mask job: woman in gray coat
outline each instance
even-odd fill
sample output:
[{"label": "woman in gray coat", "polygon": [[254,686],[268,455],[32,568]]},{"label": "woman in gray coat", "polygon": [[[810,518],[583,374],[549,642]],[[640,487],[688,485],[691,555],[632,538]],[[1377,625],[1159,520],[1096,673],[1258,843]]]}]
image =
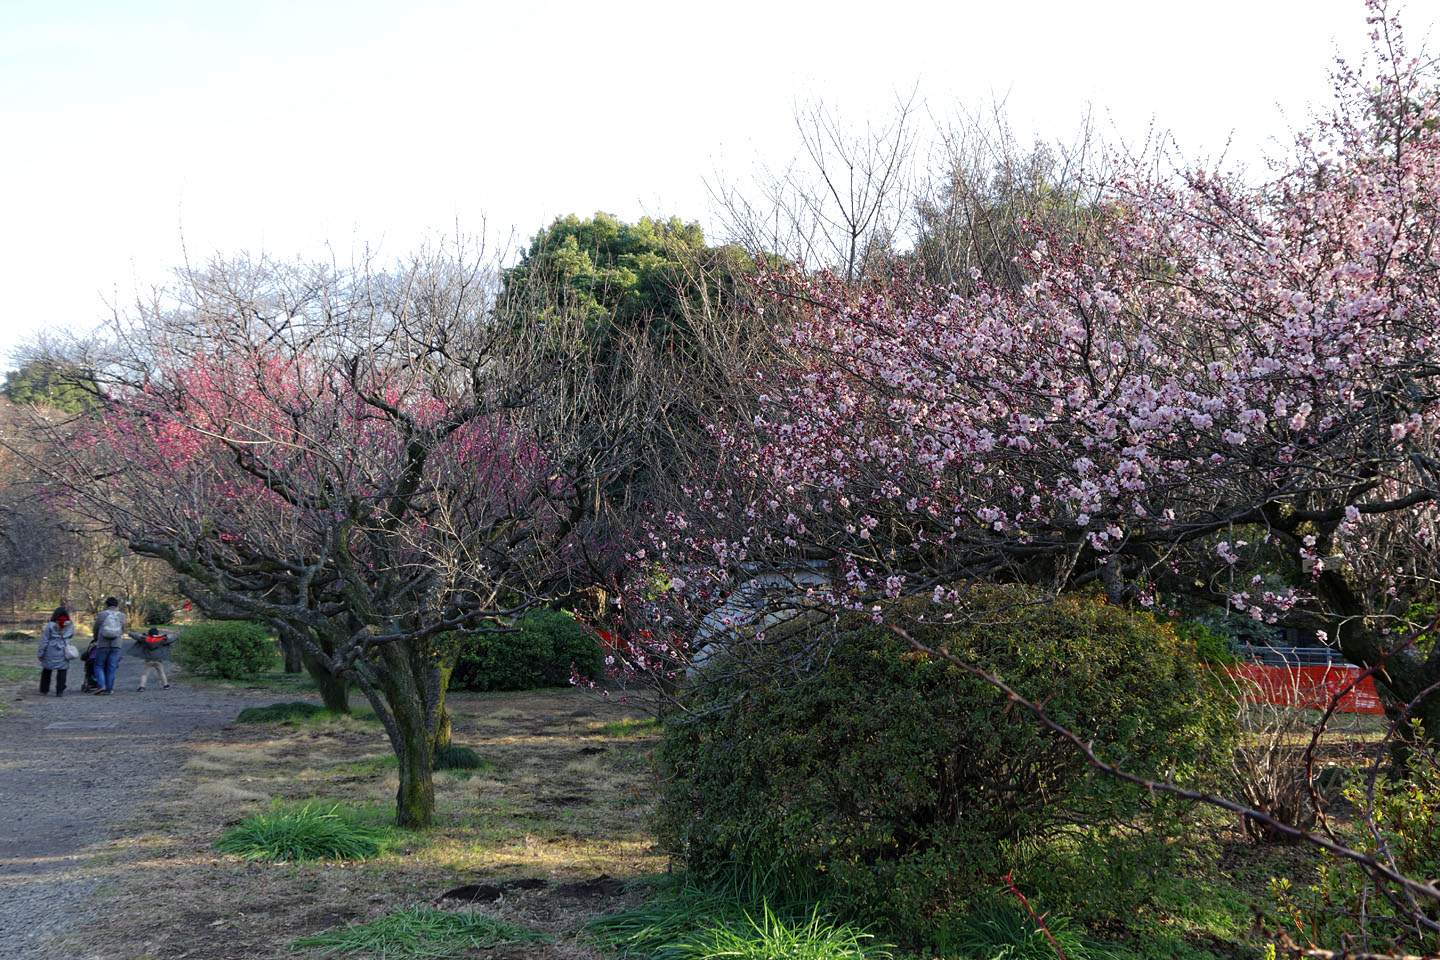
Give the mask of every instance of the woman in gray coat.
[{"label": "woman in gray coat", "polygon": [[43,628],[38,646],[37,655],[41,665],[40,694],[44,695],[49,692],[51,673],[55,674],[55,693],[57,697],[62,696],[66,686],[69,661],[66,656],[66,648],[74,634],[75,628],[66,608],[62,606],[57,608]]}]

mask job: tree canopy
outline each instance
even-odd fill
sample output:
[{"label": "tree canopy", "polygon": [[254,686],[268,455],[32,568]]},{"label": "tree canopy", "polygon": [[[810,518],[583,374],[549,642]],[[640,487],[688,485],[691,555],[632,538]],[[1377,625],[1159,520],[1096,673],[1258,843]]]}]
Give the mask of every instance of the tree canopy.
[{"label": "tree canopy", "polygon": [[83,370],[44,359],[37,359],[24,364],[17,370],[7,372],[1,392],[14,403],[46,407],[73,414],[93,409],[99,403],[93,378]]},{"label": "tree canopy", "polygon": [[685,328],[684,317],[702,307],[706,297],[718,297],[733,271],[744,270],[745,259],[736,248],[708,247],[699,224],[672,217],[665,221],[643,217],[635,224],[626,223],[601,211],[584,221],[574,215],[559,218],[535,236],[519,263],[504,273],[504,298],[515,304],[538,290],[551,309],[568,309],[582,318],[586,327],[605,336],[630,334],[655,324],[663,337]]},{"label": "tree canopy", "polygon": [[[565,358],[539,346],[540,324],[498,321],[488,263],[449,247],[425,252],[393,268],[336,271],[327,265],[240,259],[189,272],[154,306],[119,319],[98,377],[107,398],[75,431],[57,434],[39,465],[55,497],[110,529],[139,553],[164,560],[183,576],[207,613],[261,621],[300,640],[327,671],[359,685],[381,718],[400,762],[397,821],[423,827],[433,814],[432,754],[448,737],[444,700],[458,633],[505,628],[526,607],[571,589],[585,557],[583,525],[597,508],[592,491],[623,467],[625,424],[648,422],[624,396],[605,396],[588,363],[568,368]],[[599,424],[599,410],[616,419]]]}]

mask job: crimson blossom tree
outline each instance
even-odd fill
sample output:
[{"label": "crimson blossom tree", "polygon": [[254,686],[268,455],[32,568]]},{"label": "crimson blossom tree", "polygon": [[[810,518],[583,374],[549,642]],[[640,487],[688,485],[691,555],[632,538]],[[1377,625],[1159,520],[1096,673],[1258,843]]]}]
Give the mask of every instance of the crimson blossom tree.
[{"label": "crimson blossom tree", "polygon": [[1362,666],[1383,668],[1376,678],[1400,708],[1440,731],[1440,646],[1404,646],[1392,640],[1436,597],[1440,402],[1440,118],[1433,70],[1406,54],[1397,22],[1372,2],[1375,76],[1338,70],[1339,107],[1298,143],[1295,162],[1261,189],[1207,170],[1167,179],[1137,174],[1095,185],[1103,202],[1084,246],[1034,230],[1019,255],[1029,282],[1001,288],[978,277],[965,297],[901,269],[865,285],[794,270],[764,277],[755,298],[783,339],[787,360],[764,371],[755,402],[713,422],[721,467],[696,482],[645,544],[645,558],[669,569],[647,587],[669,586],[655,615],[707,609],[738,584],[805,568],[789,594],[823,606],[882,611],[883,600],[919,592],[934,597],[936,617],[965,615],[968,583],[1017,580],[1061,591],[1099,582],[1113,599],[1167,607],[1177,595],[1201,596],[1242,616],[1306,625]]},{"label": "crimson blossom tree", "polygon": [[440,247],[390,270],[239,260],[181,274],[181,283],[115,320],[107,338],[84,359],[105,392],[99,410],[59,433],[41,462],[53,492],[127,542],[133,551],[169,562],[207,612],[262,621],[302,642],[313,664],[360,687],[382,721],[399,761],[398,823],[423,828],[433,817],[432,752],[449,740],[444,698],[460,635],[507,627],[525,607],[568,589],[583,554],[577,539],[594,510],[593,491],[619,464],[625,449],[605,423],[645,422],[625,400],[589,380],[581,331],[553,310],[543,326],[495,314],[495,273],[462,249]]}]

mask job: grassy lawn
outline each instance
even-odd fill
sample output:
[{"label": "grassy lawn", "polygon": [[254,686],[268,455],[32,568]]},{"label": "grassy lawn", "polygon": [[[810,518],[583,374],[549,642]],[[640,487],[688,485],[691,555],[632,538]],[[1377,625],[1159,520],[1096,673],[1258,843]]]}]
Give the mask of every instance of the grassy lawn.
[{"label": "grassy lawn", "polygon": [[[215,851],[215,840],[252,814],[312,804],[345,809],[360,823],[381,827],[391,822],[397,784],[394,759],[381,727],[370,717],[323,717],[279,724],[235,724],[214,740],[190,748],[178,782],[152,826],[130,836],[117,850],[148,895],[99,920],[95,935],[102,941],[123,942],[142,929],[156,956],[284,956],[290,939],[315,936],[433,903],[448,890],[466,885],[544,881],[511,889],[501,900],[474,908],[499,921],[547,936],[508,950],[507,955],[577,956],[589,950],[575,933],[582,922],[600,911],[630,903],[612,884],[574,887],[602,876],[623,879],[652,875],[666,867],[644,824],[653,788],[648,755],[657,735],[638,706],[604,702],[577,690],[509,694],[451,694],[454,743],[473,748],[483,762],[480,769],[436,772],[437,827],[424,833],[396,831],[381,856],[362,862],[255,863]],[[302,699],[304,683],[287,678],[276,686],[276,700]]]}]

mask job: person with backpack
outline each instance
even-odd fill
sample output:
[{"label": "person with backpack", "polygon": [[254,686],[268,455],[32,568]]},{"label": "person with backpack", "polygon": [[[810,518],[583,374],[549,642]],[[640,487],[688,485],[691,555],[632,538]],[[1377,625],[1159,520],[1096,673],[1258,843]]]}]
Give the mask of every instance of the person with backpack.
[{"label": "person with backpack", "polygon": [[125,614],[119,608],[119,602],[114,596],[106,599],[104,607],[96,617],[92,629],[97,645],[95,660],[95,695],[109,695],[113,693],[116,669],[121,652],[120,643],[125,633],[126,623]]},{"label": "person with backpack", "polygon": [[75,630],[74,623],[70,620],[67,608],[57,607],[42,630],[37,653],[41,668],[39,692],[42,696],[48,694],[52,671],[55,676],[55,696],[62,697],[66,687],[69,662],[72,658],[67,654],[74,649],[70,642]]}]

